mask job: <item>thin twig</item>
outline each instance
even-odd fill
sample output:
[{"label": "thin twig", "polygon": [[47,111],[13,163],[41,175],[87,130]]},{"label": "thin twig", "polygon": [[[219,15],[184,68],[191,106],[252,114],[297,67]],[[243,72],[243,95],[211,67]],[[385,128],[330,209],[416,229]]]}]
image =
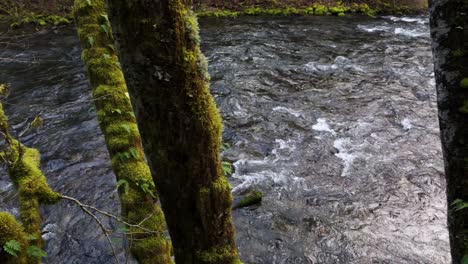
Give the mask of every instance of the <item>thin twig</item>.
[{"label": "thin twig", "polygon": [[96,215],[95,215],[86,208],[85,206],[79,205],[79,206],[85,213],[89,215],[95,220],[102,230],[105,235],[110,246],[112,250],[114,258],[115,258],[115,262],[118,264],[120,263],[117,256],[116,252],[108,233],[109,232],[102,223],[97,217]]},{"label": "thin twig", "polygon": [[101,214],[109,217],[113,219],[130,227],[138,228],[147,232],[148,233],[157,233],[156,231],[148,229],[143,227],[138,224],[132,224],[125,221],[119,217],[115,215],[108,212],[103,211],[93,206],[84,204],[75,198],[64,195],[61,195],[62,198],[67,200],[72,201],[78,205],[78,206],[91,209]]}]

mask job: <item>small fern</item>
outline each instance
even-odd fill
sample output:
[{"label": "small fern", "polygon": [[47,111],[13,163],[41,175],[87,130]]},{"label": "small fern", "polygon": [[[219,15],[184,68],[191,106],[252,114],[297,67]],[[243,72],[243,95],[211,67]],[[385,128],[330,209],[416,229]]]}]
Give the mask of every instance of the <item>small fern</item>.
[{"label": "small fern", "polygon": [[233,173],[232,166],[232,164],[231,163],[227,161],[223,161],[221,165],[222,165],[222,169],[225,175],[229,175]]},{"label": "small fern", "polygon": [[21,250],[21,246],[19,242],[15,240],[8,240],[3,247],[4,251],[13,256],[17,257],[17,255],[20,251]]},{"label": "small fern", "polygon": [[[464,201],[460,199],[455,199],[451,204],[452,207],[454,211],[455,212],[468,208],[468,202]],[[466,264],[468,264],[468,259],[467,257],[467,262]],[[464,264],[466,263],[462,263]]]},{"label": "small fern", "polygon": [[27,248],[27,254],[33,257],[38,258],[46,257],[48,256],[47,253],[40,248],[34,245],[32,245]]}]

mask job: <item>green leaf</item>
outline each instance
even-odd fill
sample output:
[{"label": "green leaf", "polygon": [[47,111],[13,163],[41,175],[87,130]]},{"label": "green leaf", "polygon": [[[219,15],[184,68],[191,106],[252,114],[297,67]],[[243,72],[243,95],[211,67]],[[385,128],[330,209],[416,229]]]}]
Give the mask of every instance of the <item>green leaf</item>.
[{"label": "green leaf", "polygon": [[230,162],[224,161],[220,164],[222,165],[222,169],[225,175],[226,174],[232,174],[233,172],[232,168],[232,164]]},{"label": "green leaf", "polygon": [[105,45],[112,51],[115,52],[115,48],[114,45],[110,44],[107,44],[109,45]]},{"label": "green leaf", "polygon": [[465,254],[462,259],[461,262],[461,264],[468,264],[468,254]]},{"label": "green leaf", "polygon": [[39,115],[35,117],[31,123],[31,127],[37,129],[43,126],[43,120],[41,116],[42,115]]},{"label": "green leaf", "polygon": [[114,113],[122,114],[122,111],[119,109],[112,109],[111,112]]},{"label": "green leaf", "polygon": [[40,248],[34,245],[32,245],[27,248],[27,254],[33,257],[40,258],[49,256],[47,254],[47,253]]},{"label": "green leaf", "polygon": [[90,47],[93,47],[95,42],[95,40],[93,36],[89,35],[88,34],[87,40]]},{"label": "green leaf", "polygon": [[87,0],[87,2],[88,6],[92,6],[92,4],[91,0]]},{"label": "green leaf", "polygon": [[465,203],[462,203],[454,207],[454,211],[456,212],[466,208],[468,208],[468,204],[467,202],[463,202]]},{"label": "green leaf", "polygon": [[28,241],[37,240],[37,236],[33,234],[27,234],[26,238]]},{"label": "green leaf", "polygon": [[460,199],[456,199],[449,205],[452,206],[453,206],[459,203],[462,203],[464,201]]},{"label": "green leaf", "polygon": [[105,24],[101,24],[100,27],[103,32],[106,33],[107,36],[109,36],[109,27]]},{"label": "green leaf", "polygon": [[105,60],[109,60],[110,59],[110,55],[106,53],[104,53],[103,56]]},{"label": "green leaf", "polygon": [[106,20],[104,21],[109,21],[108,16],[107,14],[102,14],[100,16],[104,19]]},{"label": "green leaf", "polygon": [[116,185],[118,190],[122,185],[124,189],[124,193],[127,193],[129,189],[129,185],[128,181],[127,181],[124,179],[120,179],[119,182],[118,180]]},{"label": "green leaf", "polygon": [[15,240],[8,240],[3,247],[4,251],[11,255],[16,256],[20,251],[21,250],[21,246],[19,242]]},{"label": "green leaf", "polygon": [[131,117],[135,118],[135,115],[133,111],[129,111],[127,112]]},{"label": "green leaf", "polygon": [[221,151],[225,151],[230,148],[230,145],[227,143],[222,143],[220,147]]},{"label": "green leaf", "polygon": [[455,213],[456,212],[462,210],[466,208],[468,208],[468,202],[466,202],[460,199],[456,199],[450,204],[451,208],[452,206]]},{"label": "green leaf", "polygon": [[124,124],[120,126],[124,129],[125,129],[125,130],[129,135],[131,132],[131,126],[128,124]]},{"label": "green leaf", "polygon": [[138,158],[138,152],[136,148],[134,147],[133,147],[129,149],[131,156],[136,159]]}]

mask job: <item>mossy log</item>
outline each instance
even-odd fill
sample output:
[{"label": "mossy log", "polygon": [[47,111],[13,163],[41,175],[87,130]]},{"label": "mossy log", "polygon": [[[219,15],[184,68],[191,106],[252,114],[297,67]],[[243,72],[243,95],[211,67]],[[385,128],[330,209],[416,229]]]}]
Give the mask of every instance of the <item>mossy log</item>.
[{"label": "mossy log", "polygon": [[142,136],[144,148],[161,201],[166,218],[173,245],[176,264],[214,263],[225,264],[240,263],[234,238],[234,228],[232,223],[231,210],[232,199],[229,185],[222,171],[219,152],[221,140],[222,122],[209,88],[209,78],[206,59],[201,53],[197,19],[191,8],[191,1],[183,0],[156,0],[148,1],[126,0],[107,0],[109,15],[119,50],[119,55]]},{"label": "mossy log", "polygon": [[[468,16],[468,0],[431,0],[430,5],[431,34],[433,41],[433,46],[436,82],[438,97],[439,118],[447,184],[448,205],[452,205],[457,199],[468,203]],[[450,233],[451,250],[453,263],[461,263],[468,260],[468,209],[456,210],[449,208],[448,213],[448,225]]]},{"label": "mossy log", "polygon": [[[6,144],[5,150],[1,154],[3,160],[7,166],[9,176],[18,192],[20,209],[20,218],[23,226],[26,233],[36,238],[29,243],[42,249],[43,242],[41,238],[41,223],[40,204],[51,204],[60,200],[60,195],[52,190],[48,185],[47,180],[40,169],[40,155],[38,149],[29,148],[20,143],[17,139],[13,138],[9,133],[8,119],[4,112],[0,103],[0,130],[4,137]],[[28,256],[27,263],[32,264],[41,263],[40,257]]]},{"label": "mossy log", "polygon": [[[1,263],[6,264],[24,264],[28,263],[27,258],[26,249],[28,245],[28,242],[26,238],[26,234],[22,226],[13,216],[8,213],[4,212],[0,212],[0,259]],[[16,257],[12,255],[3,250],[4,245],[11,240],[15,240],[20,244],[21,248]]]},{"label": "mossy log", "polygon": [[82,59],[85,64],[93,92],[99,125],[105,137],[107,148],[111,158],[113,170],[119,182],[124,184],[119,190],[123,218],[130,223],[141,223],[143,227],[156,231],[152,233],[142,233],[141,229],[130,227],[128,232],[132,234],[129,238],[132,252],[140,264],[161,264],[172,263],[170,241],[166,239],[163,233],[166,227],[163,213],[159,205],[154,185],[141,145],[141,141],[126,85],[115,50],[111,29],[106,13],[106,8],[104,0],[76,0],[74,6],[74,15],[82,50]]}]

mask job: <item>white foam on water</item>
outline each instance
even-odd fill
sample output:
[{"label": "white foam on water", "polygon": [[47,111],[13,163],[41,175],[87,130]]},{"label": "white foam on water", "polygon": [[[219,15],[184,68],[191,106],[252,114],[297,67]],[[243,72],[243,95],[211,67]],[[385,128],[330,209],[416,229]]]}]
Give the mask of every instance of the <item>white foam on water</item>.
[{"label": "white foam on water", "polygon": [[[288,160],[292,157],[289,154],[296,150],[296,142],[292,139],[285,140],[281,139],[276,139],[275,142],[278,146],[272,150],[272,155],[260,160],[241,159],[233,163],[236,172],[232,176],[233,178],[241,180],[241,183],[232,189],[233,193],[245,190],[255,185],[265,182],[269,182],[274,185],[278,185],[287,188],[299,184],[303,184],[304,180],[301,178],[295,176],[293,171],[283,168],[290,166],[296,166],[297,164]],[[279,165],[280,162],[286,162],[283,166]],[[277,168],[281,168],[279,172]]]},{"label": "white foam on water", "polygon": [[279,144],[279,148],[276,149],[288,149],[292,151],[296,149],[296,146],[293,144],[295,143],[292,139],[288,139],[287,141],[280,139],[276,139],[275,142]]},{"label": "white foam on water", "polygon": [[52,224],[48,223],[42,230],[42,239],[46,241],[51,239],[52,238],[56,237],[55,233],[52,231],[57,230],[58,226],[56,224]]},{"label": "white foam on water", "polygon": [[351,144],[350,140],[347,138],[340,138],[336,140],[335,139],[333,146],[339,151],[335,155],[343,161],[343,169],[341,175],[343,177],[347,175],[351,166],[353,162],[356,157],[356,155],[350,152],[347,146]]},{"label": "white foam on water", "polygon": [[404,130],[409,130],[414,127],[413,126],[411,123],[411,120],[407,118],[404,118],[401,122],[402,125]]},{"label": "white foam on water", "polygon": [[371,33],[376,32],[387,32],[391,31],[392,28],[388,26],[372,26],[358,25],[357,28],[364,31]]},{"label": "white foam on water", "polygon": [[308,71],[320,73],[332,73],[338,71],[350,70],[354,70],[358,72],[364,72],[364,69],[360,66],[352,63],[350,59],[343,56],[338,56],[334,59],[334,63],[322,63],[318,61],[309,62],[303,66],[306,68],[307,72]]},{"label": "white foam on water", "polygon": [[317,123],[312,126],[312,129],[318,131],[332,133],[330,134],[334,135],[337,133],[332,129],[331,129],[329,125],[326,121],[326,119],[322,118],[318,118],[317,121]]},{"label": "white foam on water", "polygon": [[424,32],[416,30],[407,29],[401,28],[395,28],[394,31],[394,33],[398,35],[402,35],[410,37],[418,37],[428,35],[428,32]]},{"label": "white foam on water", "polygon": [[383,18],[388,19],[395,22],[402,22],[413,23],[415,22],[419,24],[427,24],[429,21],[426,19],[421,18],[403,17],[388,16],[384,16]]},{"label": "white foam on water", "polygon": [[292,115],[296,117],[298,117],[302,116],[302,113],[299,111],[294,110],[286,107],[280,106],[276,106],[278,107],[274,107],[272,110],[276,112],[285,112]]}]

